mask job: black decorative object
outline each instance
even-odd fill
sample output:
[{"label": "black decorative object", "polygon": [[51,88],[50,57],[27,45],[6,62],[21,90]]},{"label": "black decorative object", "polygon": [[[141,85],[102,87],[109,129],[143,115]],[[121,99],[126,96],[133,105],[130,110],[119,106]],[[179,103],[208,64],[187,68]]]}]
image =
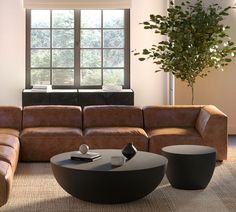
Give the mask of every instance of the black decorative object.
[{"label": "black decorative object", "polygon": [[125,145],[122,150],[122,153],[128,160],[132,158],[136,154],[137,150],[133,144],[131,143],[129,143]]}]

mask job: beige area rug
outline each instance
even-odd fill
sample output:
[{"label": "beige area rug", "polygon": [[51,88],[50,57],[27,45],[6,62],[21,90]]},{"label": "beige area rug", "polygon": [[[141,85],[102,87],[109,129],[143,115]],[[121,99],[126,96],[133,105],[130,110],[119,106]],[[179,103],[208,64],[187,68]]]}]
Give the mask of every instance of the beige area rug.
[{"label": "beige area rug", "polygon": [[236,162],[236,145],[233,146],[232,144],[229,148],[228,146],[228,160],[226,161],[235,162]]},{"label": "beige area rug", "polygon": [[201,212],[215,212],[236,211],[236,161],[229,160],[217,165],[212,180],[206,189],[192,191],[173,189],[165,177],[155,191],[150,194],[146,197],[137,201],[124,204],[109,205],[97,204],[82,201],[67,194],[57,183],[53,176],[50,165],[49,163],[19,163],[13,182],[13,188],[8,203],[4,206],[0,208],[0,211],[33,212],[39,211],[46,212],[66,212],[70,211],[89,212],[118,212],[122,211],[133,212],[163,212],[167,211],[190,212],[196,211]]}]

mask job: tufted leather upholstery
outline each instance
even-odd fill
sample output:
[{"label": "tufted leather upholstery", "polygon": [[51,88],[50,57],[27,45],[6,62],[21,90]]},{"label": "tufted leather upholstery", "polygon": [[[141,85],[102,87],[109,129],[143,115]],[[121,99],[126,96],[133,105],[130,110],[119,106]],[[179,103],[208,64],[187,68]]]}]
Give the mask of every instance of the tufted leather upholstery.
[{"label": "tufted leather upholstery", "polygon": [[111,106],[107,105],[105,106],[88,106],[84,108],[83,112],[84,140],[91,148],[107,148],[120,149],[127,143],[131,142],[135,145],[138,150],[148,151],[148,138],[146,133],[143,129],[143,120],[142,109],[138,107],[132,106]]},{"label": "tufted leather upholstery", "polygon": [[29,106],[24,108],[23,113],[23,130],[20,136],[21,144],[20,153],[20,157],[22,161],[49,161],[51,157],[55,155],[60,153],[79,149],[79,146],[83,143],[82,134],[82,112],[81,107],[77,106],[58,106],[49,105],[47,106]]},{"label": "tufted leather upholstery", "polygon": [[19,131],[21,128],[22,115],[22,111],[20,107],[14,107],[0,106],[0,206],[5,205],[9,197],[10,192],[12,185],[13,176],[17,166],[19,154],[19,141],[18,137],[19,135]]},{"label": "tufted leather upholstery", "polygon": [[161,152],[161,148],[165,146],[183,144],[193,144],[206,145],[211,146],[216,148],[217,152],[217,160],[223,160],[227,159],[227,116],[215,107],[211,105],[201,106],[193,105],[195,106],[182,106],[148,106],[143,108],[144,120],[145,131],[147,132],[149,139],[149,152],[159,153]]}]

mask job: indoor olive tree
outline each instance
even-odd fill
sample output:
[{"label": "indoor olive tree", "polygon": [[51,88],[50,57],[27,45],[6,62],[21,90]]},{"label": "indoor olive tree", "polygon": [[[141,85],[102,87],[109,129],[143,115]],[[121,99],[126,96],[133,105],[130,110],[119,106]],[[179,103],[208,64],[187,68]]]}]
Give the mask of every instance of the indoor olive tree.
[{"label": "indoor olive tree", "polygon": [[208,68],[212,67],[216,70],[222,70],[229,63],[236,52],[236,48],[234,44],[231,40],[227,32],[230,27],[222,23],[224,17],[228,15],[228,10],[232,7],[223,8],[217,4],[212,4],[205,8],[201,0],[197,0],[195,4],[185,0],[180,5],[176,5],[171,1],[167,16],[155,15],[150,15],[150,20],[140,23],[144,25],[144,29],[151,29],[157,34],[166,35],[168,39],[153,45],[149,49],[145,49],[140,53],[135,51],[134,55],[141,55],[138,60],[143,61],[147,59],[152,59],[155,64],[159,65],[160,69],[155,72],[162,71],[172,73],[175,77],[187,82],[187,84],[192,90],[192,105],[194,102],[194,84],[198,76],[203,77],[207,76],[208,71],[213,70]]}]

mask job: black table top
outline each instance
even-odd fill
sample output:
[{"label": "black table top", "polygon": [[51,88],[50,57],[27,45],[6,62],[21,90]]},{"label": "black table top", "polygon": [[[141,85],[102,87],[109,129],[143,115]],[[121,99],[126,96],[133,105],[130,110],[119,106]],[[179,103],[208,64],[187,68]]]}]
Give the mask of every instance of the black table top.
[{"label": "black table top", "polygon": [[160,155],[152,153],[139,151],[136,154],[133,158],[127,161],[126,161],[124,165],[118,167],[114,166],[112,166],[110,162],[111,160],[111,156],[123,156],[121,152],[121,150],[109,149],[96,149],[94,150],[90,150],[88,151],[99,153],[102,155],[102,158],[92,162],[86,162],[71,160],[70,157],[72,152],[68,152],[59,154],[52,157],[50,161],[54,164],[66,168],[78,170],[97,171],[133,171],[149,169],[155,168],[167,164],[167,159],[164,157]]},{"label": "black table top", "polygon": [[210,146],[194,145],[171,145],[173,146],[169,146],[162,148],[162,151],[168,153],[172,154],[185,155],[200,155],[214,153],[216,152],[215,148],[209,147]]}]

